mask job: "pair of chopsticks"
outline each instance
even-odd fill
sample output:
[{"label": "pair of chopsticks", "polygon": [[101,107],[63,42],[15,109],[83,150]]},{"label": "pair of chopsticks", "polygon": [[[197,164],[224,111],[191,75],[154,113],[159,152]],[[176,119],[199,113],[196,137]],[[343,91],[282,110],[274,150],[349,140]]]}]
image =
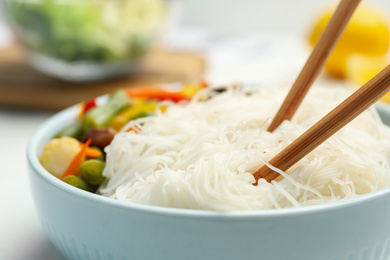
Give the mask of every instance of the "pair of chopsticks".
[{"label": "pair of chopsticks", "polygon": [[[283,171],[288,169],[364,111],[390,91],[390,65],[389,65],[368,82],[360,88],[300,136],[268,162],[273,166]],[[355,9],[361,0],[341,0],[336,10],[314,48],[310,56],[276,115],[270,125],[268,131],[272,132],[285,120],[290,120],[298,108],[308,90],[315,79],[319,74],[326,60],[334,46],[344,30]],[[270,182],[280,175],[271,169],[265,164],[253,174],[257,183],[260,178],[263,178]]]}]

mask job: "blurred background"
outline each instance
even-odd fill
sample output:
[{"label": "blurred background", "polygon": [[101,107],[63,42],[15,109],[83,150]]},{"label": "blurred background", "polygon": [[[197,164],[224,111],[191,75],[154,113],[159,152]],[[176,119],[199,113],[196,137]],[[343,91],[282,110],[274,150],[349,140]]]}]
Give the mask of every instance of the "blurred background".
[{"label": "blurred background", "polygon": [[[2,184],[0,191],[0,259],[25,260],[62,259],[46,238],[34,209],[29,188],[25,150],[29,138],[38,126],[57,111],[80,101],[124,87],[146,84],[157,84],[205,79],[212,83],[229,83],[239,81],[263,84],[292,84],[307,58],[330,13],[328,6],[335,5],[339,1],[325,0],[240,0],[176,0],[162,1],[168,5],[167,21],[155,18],[164,16],[159,7],[159,0],[146,0],[150,4],[154,4],[153,15],[149,15],[149,9],[137,12],[140,19],[132,22],[141,24],[134,29],[131,22],[123,22],[132,17],[124,12],[125,8],[109,5],[117,1],[103,1],[110,9],[104,16],[104,27],[96,21],[89,23],[97,17],[85,17],[90,12],[63,8],[55,11],[51,6],[28,11],[24,11],[26,1],[3,1],[0,7],[0,157]],[[318,81],[324,84],[361,85],[389,63],[390,0],[371,0],[362,2],[370,5],[361,10],[338,50],[330,59],[325,72]],[[55,0],[64,5],[86,1],[64,0]],[[137,39],[125,46],[121,37]],[[83,24],[62,24],[70,17],[72,22],[79,22]],[[36,35],[33,24],[38,24],[41,29]],[[144,0],[128,0],[128,2],[142,4]],[[133,63],[133,58],[140,54],[140,62]],[[148,21],[148,27],[141,29],[142,21]],[[55,19],[60,12],[64,19]],[[8,3],[14,4],[10,10]],[[76,44],[75,39],[83,40]]]},{"label": "blurred background", "polygon": [[[318,0],[314,1],[308,0],[299,0],[295,1],[281,0],[268,1],[246,0],[239,1],[233,0],[214,0],[210,1],[206,0],[173,0],[172,2],[180,6],[181,11],[180,24],[185,25],[204,27],[217,31],[223,32],[260,31],[267,31],[272,30],[284,32],[288,31],[293,33],[302,34],[306,33],[307,26],[318,11],[320,11],[323,7],[332,3],[338,3],[338,1],[328,0]],[[388,13],[390,13],[390,3],[386,0],[371,0],[369,1],[361,1],[374,4]],[[0,20],[4,20],[4,12],[1,12]]]},{"label": "blurred background", "polygon": [[[315,16],[326,6],[330,4],[337,4],[339,1],[325,0],[318,0],[314,1],[308,0],[301,0],[293,1],[281,0],[267,1],[245,0],[241,1],[229,0],[216,0],[210,1],[204,0],[194,1],[184,0],[180,2],[185,13],[182,18],[183,24],[205,26],[219,31],[248,32],[267,32],[271,31],[280,32],[288,32],[300,35],[305,35]],[[390,14],[390,3],[386,0],[372,0],[370,1],[361,1],[374,4]]]},{"label": "blurred background", "polygon": [[[85,99],[110,92],[117,88],[148,83],[162,83],[193,80],[204,78],[213,82],[247,81],[271,84],[294,80],[332,12],[328,7],[337,5],[338,1],[324,0],[313,1],[305,0],[292,1],[218,0],[209,1],[175,0],[89,1],[61,0],[30,1],[3,0],[0,22],[0,71],[0,104],[12,106],[60,109]],[[389,37],[388,15],[390,11],[390,3],[385,0],[362,1],[366,7],[358,14],[347,38],[329,66],[330,75],[340,78],[354,78],[359,84],[372,74],[356,79],[362,63],[366,64],[369,60],[358,58],[353,63],[353,73],[346,72],[351,66],[347,64],[345,53],[362,54],[376,59],[370,59],[371,67],[380,67],[388,61],[383,59],[387,53]],[[52,90],[51,96],[56,95],[61,99],[46,99],[47,90]],[[31,98],[33,93],[44,93],[38,98]],[[19,96],[21,88],[28,98]],[[84,91],[78,87],[93,86]],[[117,79],[110,82],[105,79]],[[31,85],[35,90],[31,94]]]},{"label": "blurred background", "polygon": [[[14,34],[9,29],[9,25],[13,25],[13,32],[18,34],[19,41],[27,45],[27,60],[35,69],[54,77],[76,82],[103,79],[127,73],[129,69],[113,62],[133,59],[149,48],[149,41],[158,42],[163,51],[173,50],[176,55],[178,51],[183,51],[187,54],[197,54],[205,62],[202,68],[196,66],[194,59],[181,56],[183,63],[189,65],[180,71],[172,65],[167,68],[183,77],[160,78],[156,79],[165,81],[190,80],[200,75],[214,81],[244,80],[272,82],[276,69],[282,78],[291,78],[302,66],[314,41],[314,34],[319,34],[321,30],[317,28],[325,25],[319,20],[331,13],[326,8],[339,2],[331,0],[265,1],[246,0],[242,1],[226,0],[200,1],[186,0],[149,0],[147,5],[138,4],[138,13],[144,13],[138,18],[138,33],[130,26],[137,19],[131,19],[136,12],[127,15],[128,10],[133,10],[135,5],[124,5],[125,1],[110,1],[123,3],[115,5],[107,1],[97,1],[104,4],[103,11],[95,10],[95,4],[87,11],[67,6],[78,2],[73,0],[42,1],[61,4],[62,12],[46,4],[41,8],[31,8],[37,1],[22,1],[4,0],[0,14],[0,46],[6,46]],[[387,16],[390,12],[390,3],[386,0],[361,1],[378,9],[373,11],[363,11],[356,26],[350,31],[361,31],[359,35],[352,35],[349,40],[356,39],[366,48],[379,49],[375,44],[367,42],[367,38],[387,43],[388,25]],[[155,58],[147,66],[156,65],[161,70],[161,66],[155,62],[165,60],[167,64],[178,60],[178,56],[163,56],[149,55]],[[73,63],[69,67],[69,61],[90,61],[89,67]],[[166,14],[161,8],[162,1],[167,4]],[[79,1],[78,5],[85,3],[97,3],[95,1]],[[349,43],[347,39],[345,45],[358,44],[356,40]],[[133,37],[131,44],[122,40]],[[384,53],[369,53],[370,56],[378,56]],[[139,69],[140,65],[135,65],[130,70]],[[78,47],[71,52],[70,45]],[[78,25],[82,19],[86,20],[84,24]],[[68,63],[58,63],[64,58]],[[381,26],[387,30],[378,31]],[[106,31],[95,29],[104,27]],[[167,75],[168,71],[158,72]],[[146,11],[147,7],[154,11]],[[353,52],[363,52],[359,49]],[[148,25],[139,26],[143,23]]]}]

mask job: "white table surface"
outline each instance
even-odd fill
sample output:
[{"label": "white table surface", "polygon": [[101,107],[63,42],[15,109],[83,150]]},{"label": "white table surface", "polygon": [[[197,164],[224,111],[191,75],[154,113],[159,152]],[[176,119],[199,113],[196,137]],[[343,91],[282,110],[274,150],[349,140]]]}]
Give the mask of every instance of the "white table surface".
[{"label": "white table surface", "polygon": [[0,259],[8,260],[25,260],[62,259],[59,254],[51,245],[45,235],[40,225],[31,196],[27,172],[26,151],[26,147],[29,137],[38,126],[46,119],[50,116],[50,113],[38,112],[19,111],[4,109],[0,109],[0,162],[1,168],[0,175],[2,180],[0,192],[0,206],[1,210],[0,217]]}]

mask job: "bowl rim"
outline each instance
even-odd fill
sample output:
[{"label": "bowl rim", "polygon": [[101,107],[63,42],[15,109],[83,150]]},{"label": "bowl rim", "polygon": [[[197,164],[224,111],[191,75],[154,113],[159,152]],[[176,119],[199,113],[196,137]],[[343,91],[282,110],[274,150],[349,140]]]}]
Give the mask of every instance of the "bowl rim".
[{"label": "bowl rim", "polygon": [[157,215],[165,215],[171,217],[181,217],[202,219],[203,218],[245,220],[249,218],[262,219],[269,219],[293,217],[299,217],[318,214],[322,214],[326,212],[345,210],[352,207],[356,207],[367,203],[371,203],[381,199],[386,196],[390,197],[390,187],[386,187],[380,190],[348,199],[315,205],[277,209],[246,211],[231,211],[227,212],[204,210],[173,208],[141,204],[123,201],[88,192],[74,187],[63,182],[51,174],[40,164],[38,156],[40,150],[46,142],[52,138],[55,132],[54,129],[58,128],[58,130],[67,125],[63,122],[69,122],[76,119],[78,105],[73,105],[53,115],[37,128],[30,138],[28,143],[26,152],[29,169],[49,184],[65,192],[73,195],[81,199],[91,200],[95,203],[103,205],[131,211],[135,211]]}]

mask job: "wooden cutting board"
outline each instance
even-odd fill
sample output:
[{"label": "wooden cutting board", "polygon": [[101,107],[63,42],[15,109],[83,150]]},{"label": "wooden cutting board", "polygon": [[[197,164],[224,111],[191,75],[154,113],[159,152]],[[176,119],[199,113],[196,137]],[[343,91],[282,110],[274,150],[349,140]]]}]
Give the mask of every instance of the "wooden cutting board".
[{"label": "wooden cutting board", "polygon": [[130,73],[124,77],[113,80],[94,83],[72,83],[53,78],[36,71],[27,64],[24,58],[21,50],[16,44],[5,49],[0,50],[0,107],[7,107],[57,111],[87,99],[109,93],[117,89],[139,85],[161,84],[164,83],[195,80],[200,79],[204,70],[204,60],[201,54],[172,51],[168,51],[161,48],[151,51],[142,60],[136,72]]}]

